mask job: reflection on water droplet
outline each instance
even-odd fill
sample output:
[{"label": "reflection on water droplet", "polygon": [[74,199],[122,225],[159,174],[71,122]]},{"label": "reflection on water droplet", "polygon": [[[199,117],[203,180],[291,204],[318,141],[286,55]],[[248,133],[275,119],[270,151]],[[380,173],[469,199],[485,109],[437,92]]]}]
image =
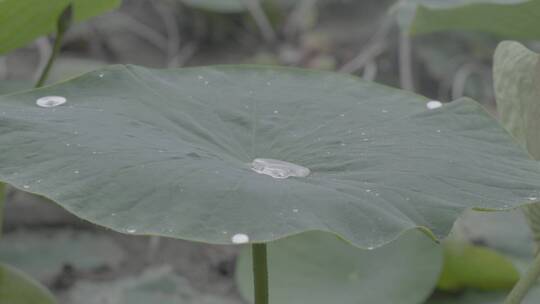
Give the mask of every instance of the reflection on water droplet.
[{"label": "reflection on water droplet", "polygon": [[231,237],[231,241],[235,244],[244,244],[249,242],[249,236],[245,234],[241,233],[237,233],[239,234],[236,234]]},{"label": "reflection on water droplet", "polygon": [[79,170],[75,170],[74,172],[75,174],[79,174]]},{"label": "reflection on water droplet", "polygon": [[99,75],[99,78],[103,78],[104,76],[103,72],[102,74],[101,72]]},{"label": "reflection on water droplet", "polygon": [[278,179],[285,179],[289,177],[304,177],[308,176],[312,172],[307,168],[302,166],[287,162],[273,159],[260,159],[258,158],[253,161],[251,165],[251,169],[256,172],[260,174],[264,174],[272,177]]},{"label": "reflection on water droplet", "polygon": [[294,209],[292,210],[294,213],[298,213],[299,211],[299,209]]},{"label": "reflection on water droplet", "polygon": [[201,80],[205,78],[201,75],[197,75],[199,76],[197,77],[200,81]]},{"label": "reflection on water droplet", "polygon": [[279,112],[280,111],[276,110],[272,112],[275,114],[279,114]]},{"label": "reflection on water droplet", "polygon": [[384,109],[380,112],[384,113],[388,113],[388,110]]},{"label": "reflection on water droplet", "polygon": [[132,227],[128,227],[126,230],[126,232],[131,233],[135,233],[136,231],[136,229]]},{"label": "reflection on water droplet", "polygon": [[442,104],[440,101],[432,100],[426,103],[426,107],[431,110],[439,108],[443,105]]},{"label": "reflection on water droplet", "polygon": [[54,107],[64,104],[68,100],[64,97],[60,96],[47,96],[39,98],[35,101],[38,106],[47,108]]},{"label": "reflection on water droplet", "polygon": [[529,197],[528,200],[533,201],[539,200],[538,199],[538,197]]},{"label": "reflection on water droplet", "polygon": [[29,189],[31,187],[28,185],[23,185],[24,190],[25,189]]}]

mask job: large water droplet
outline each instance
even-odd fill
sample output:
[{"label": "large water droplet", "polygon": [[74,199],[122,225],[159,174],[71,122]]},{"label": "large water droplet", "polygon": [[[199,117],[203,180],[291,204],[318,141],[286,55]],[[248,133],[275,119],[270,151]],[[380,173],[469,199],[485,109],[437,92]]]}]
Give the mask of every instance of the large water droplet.
[{"label": "large water droplet", "polygon": [[443,105],[442,104],[440,101],[432,100],[426,103],[426,107],[431,110],[439,108]]},{"label": "large water droplet", "polygon": [[244,244],[249,242],[249,236],[245,234],[241,233],[237,233],[239,234],[236,234],[231,237],[231,241],[235,244]]},{"label": "large water droplet", "polygon": [[285,179],[289,177],[305,177],[309,175],[311,171],[307,168],[302,166],[287,162],[273,159],[267,159],[257,158],[252,163],[251,169],[256,172],[260,174],[264,174],[272,177],[278,179]]},{"label": "large water droplet", "polygon": [[65,97],[59,96],[47,96],[39,98],[35,101],[38,106],[47,108],[54,107],[64,104],[67,100]]}]

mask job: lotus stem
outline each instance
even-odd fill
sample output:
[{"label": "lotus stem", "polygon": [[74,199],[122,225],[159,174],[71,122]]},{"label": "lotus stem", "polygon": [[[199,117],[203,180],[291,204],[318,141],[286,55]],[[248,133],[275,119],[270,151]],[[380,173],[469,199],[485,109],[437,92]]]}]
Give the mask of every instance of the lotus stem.
[{"label": "lotus stem", "polygon": [[38,88],[44,85],[48,77],[53,64],[57,56],[60,52],[61,47],[64,35],[70,27],[72,21],[73,9],[71,4],[69,4],[60,15],[57,22],[57,31],[55,40],[52,52],[45,67],[42,72],[34,88]]},{"label": "lotus stem", "polygon": [[252,244],[253,266],[254,290],[254,294],[255,304],[268,304],[269,302],[268,274],[267,253],[267,249],[266,244]]},{"label": "lotus stem", "polygon": [[531,266],[528,270],[526,274],[521,278],[513,288],[506,299],[504,304],[520,304],[527,294],[530,289],[534,286],[540,275],[540,254],[537,254]]}]

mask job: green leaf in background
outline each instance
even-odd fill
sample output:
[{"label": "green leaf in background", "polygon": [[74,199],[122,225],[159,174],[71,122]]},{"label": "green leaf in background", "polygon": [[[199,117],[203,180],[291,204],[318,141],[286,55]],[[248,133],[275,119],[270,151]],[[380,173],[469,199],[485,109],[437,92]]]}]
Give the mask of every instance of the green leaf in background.
[{"label": "green leaf in background", "polygon": [[23,46],[42,35],[53,32],[56,28],[57,18],[68,5],[71,1],[74,5],[74,20],[81,21],[116,7],[120,4],[120,0],[49,0],[45,1],[41,0],[5,0],[0,2],[0,54],[4,53]]},{"label": "green leaf in background", "polygon": [[19,91],[25,90],[33,87],[30,83],[23,81],[5,80],[1,80],[0,83],[0,95],[4,95]]},{"label": "green leaf in background", "polygon": [[151,303],[168,304],[237,304],[219,297],[203,293],[197,290],[190,285],[188,280],[174,273],[172,267],[166,266],[149,268],[141,274],[136,276],[104,282],[78,281],[72,290],[69,291],[68,298],[68,303],[87,304],[147,304]]},{"label": "green leaf in background", "polygon": [[[494,84],[497,104],[502,123],[530,153],[536,159],[540,161],[540,56],[518,43],[508,41],[500,44],[495,52],[494,61]],[[540,204],[533,204],[524,209],[537,245],[537,250],[540,250]],[[540,196],[535,196],[533,202],[540,202]]]},{"label": "green leaf in background", "polygon": [[421,34],[447,30],[460,30],[489,32],[506,38],[527,39],[535,39],[540,38],[540,0],[403,0],[398,5],[398,18],[402,26],[408,29],[413,34]]},{"label": "green leaf in background", "polygon": [[[463,99],[430,111],[426,107],[427,98],[335,73],[285,68],[246,66],[211,67],[169,70],[155,70],[132,66],[113,66],[57,85],[0,97],[0,179],[20,189],[48,197],[81,218],[120,232],[139,235],[157,235],[218,244],[232,244],[236,234],[247,235],[250,242],[266,242],[310,230],[331,231],[362,248],[376,247],[395,239],[405,231],[420,227],[439,236],[446,235],[458,215],[468,208],[503,209],[521,205],[540,193],[540,163],[530,160],[501,126],[474,101]],[[254,171],[251,164],[256,158],[277,159],[310,168],[311,175],[278,179]],[[48,96],[66,97],[66,103],[53,107],[37,106],[49,100]]]},{"label": "green leaf in background", "polygon": [[0,299],[1,303],[12,304],[55,304],[56,302],[52,294],[44,287],[42,285],[25,274],[14,268],[0,263]]},{"label": "green leaf in background", "polygon": [[251,0],[180,0],[185,4],[195,8],[207,10],[222,13],[237,13],[242,12],[246,10],[245,1],[253,1]]},{"label": "green leaf in background", "polygon": [[494,61],[494,82],[497,104],[501,120],[503,124],[529,152],[536,159],[540,161],[540,56],[519,43],[507,41],[500,44],[495,52]]},{"label": "green leaf in background", "polygon": [[43,280],[49,280],[59,273],[64,265],[68,264],[79,270],[91,270],[99,267],[106,266],[113,268],[121,263],[124,256],[123,250],[111,239],[99,234],[79,231],[48,230],[44,231],[29,231],[21,230],[4,235],[0,244],[0,260],[16,267],[36,278]]},{"label": "green leaf in background", "polygon": [[[268,244],[269,264],[269,286],[271,293],[271,301],[275,303],[302,303],[319,304],[336,303],[345,304],[368,303],[389,303],[412,304],[420,303],[428,297],[434,288],[441,269],[442,255],[440,247],[419,231],[412,231],[384,247],[369,251],[356,248],[331,234],[319,232],[310,232],[294,236]],[[251,249],[246,247],[237,261],[237,281],[241,295],[252,302],[253,292],[252,282]]]},{"label": "green leaf in background", "polygon": [[[534,257],[534,250],[532,244],[532,236],[521,210],[518,209],[507,212],[466,212],[456,223],[455,228],[452,232],[451,239],[455,241],[481,243],[503,255],[506,258],[511,260],[517,267],[521,273],[524,273]],[[434,295],[426,304],[502,304],[507,295],[508,291],[483,291],[473,288],[468,288],[460,292],[453,292],[449,293],[439,292]],[[530,291],[523,303],[524,304],[535,304],[540,302],[540,286]],[[480,264],[486,264],[481,261]]]},{"label": "green leaf in background", "polygon": [[502,255],[489,248],[471,245],[467,243],[449,240],[444,243],[444,264],[441,276],[437,286],[440,290],[451,291],[455,291],[467,288],[473,288],[481,290],[499,290],[510,289],[519,279],[519,274],[512,262]]}]

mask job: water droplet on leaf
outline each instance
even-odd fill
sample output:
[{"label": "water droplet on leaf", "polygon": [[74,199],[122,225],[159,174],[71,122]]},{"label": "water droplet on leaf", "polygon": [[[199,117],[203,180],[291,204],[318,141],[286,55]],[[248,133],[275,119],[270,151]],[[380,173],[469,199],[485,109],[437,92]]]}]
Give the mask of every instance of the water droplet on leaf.
[{"label": "water droplet on leaf", "polygon": [[257,173],[267,175],[277,179],[285,179],[289,177],[304,177],[308,176],[312,172],[307,168],[302,166],[287,162],[279,160],[271,159],[266,159],[258,158],[253,161],[251,165],[251,169]]},{"label": "water droplet on leaf", "polygon": [[232,236],[231,241],[235,244],[244,244],[249,242],[249,236],[245,234],[241,233],[240,233]]},{"label": "water droplet on leaf", "polygon": [[432,100],[426,103],[426,107],[431,110],[436,109],[442,107],[442,103],[440,101]]},{"label": "water droplet on leaf", "polygon": [[60,96],[47,96],[39,98],[35,101],[38,106],[47,108],[54,107],[64,104],[68,100],[64,97]]}]

